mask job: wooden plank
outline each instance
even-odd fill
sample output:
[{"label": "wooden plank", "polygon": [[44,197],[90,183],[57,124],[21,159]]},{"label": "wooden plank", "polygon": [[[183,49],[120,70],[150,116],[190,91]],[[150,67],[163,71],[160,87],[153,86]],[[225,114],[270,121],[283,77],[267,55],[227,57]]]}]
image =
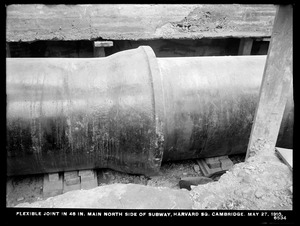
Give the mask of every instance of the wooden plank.
[{"label": "wooden plank", "polygon": [[269,38],[263,38],[262,41],[270,42],[271,39]]},{"label": "wooden plank", "polygon": [[293,55],[293,25],[292,27],[293,19],[293,9],[291,5],[284,6],[279,6],[277,12],[274,24],[273,32],[271,37],[271,41],[267,58],[259,96],[259,102],[256,111],[249,142],[246,156],[246,160],[251,155],[258,152],[274,152],[279,130],[292,81],[292,75],[293,67],[292,69]]},{"label": "wooden plank", "polygon": [[293,151],[292,149],[288,149],[276,147],[275,150],[276,152],[285,164],[292,170],[293,170]]},{"label": "wooden plank", "polygon": [[132,4],[118,4],[66,5],[55,5],[28,4],[24,5],[10,5],[6,7],[7,11],[6,26],[6,42],[16,42],[21,41],[26,42],[42,40],[93,40],[100,38],[111,40],[140,40],[163,39],[199,39],[203,38],[244,37],[270,37],[275,16],[276,11],[274,5],[255,5],[223,4],[218,5],[212,4],[169,4],[165,5],[159,4],[155,5],[143,4],[136,5]]},{"label": "wooden plank", "polygon": [[240,40],[239,50],[238,51],[238,55],[251,55],[251,52],[253,43],[253,39],[251,38],[244,38]]},{"label": "wooden plank", "polygon": [[94,43],[94,47],[112,47],[113,46],[113,42],[111,41],[95,41]]}]

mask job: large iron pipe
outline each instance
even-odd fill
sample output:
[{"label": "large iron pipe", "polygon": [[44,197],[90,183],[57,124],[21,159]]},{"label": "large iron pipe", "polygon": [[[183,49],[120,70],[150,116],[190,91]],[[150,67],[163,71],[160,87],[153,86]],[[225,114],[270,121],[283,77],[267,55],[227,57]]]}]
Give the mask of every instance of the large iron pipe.
[{"label": "large iron pipe", "polygon": [[[109,168],[130,173],[147,174],[154,174],[159,170],[161,163],[163,148],[162,134],[155,109],[163,109],[155,99],[153,78],[160,75],[158,69],[151,65],[147,51],[153,54],[149,48],[140,48],[126,51],[104,58],[81,59],[67,58],[7,58],[7,76],[6,80],[7,88],[7,175],[44,173],[95,168]],[[151,54],[152,60],[157,60]]]},{"label": "large iron pipe", "polygon": [[[167,116],[164,121],[165,147],[163,157],[163,161],[210,157],[242,153],[246,152],[257,103],[258,103],[259,91],[265,64],[266,56],[220,56],[216,57],[157,58],[161,73],[164,93],[165,112]],[[293,138],[293,90],[291,90],[289,99],[285,110],[277,144],[280,147],[292,148]]]},{"label": "large iron pipe", "polygon": [[[124,51],[105,58],[86,58],[82,59],[66,58],[7,58],[7,175],[43,173],[96,168],[109,168],[130,173],[150,175],[158,172],[162,161],[206,157],[246,152],[247,146],[256,105],[266,57],[262,56],[214,57],[156,58],[151,48],[143,46],[133,50]],[[291,138],[293,103],[287,106],[280,135],[285,142]]]}]

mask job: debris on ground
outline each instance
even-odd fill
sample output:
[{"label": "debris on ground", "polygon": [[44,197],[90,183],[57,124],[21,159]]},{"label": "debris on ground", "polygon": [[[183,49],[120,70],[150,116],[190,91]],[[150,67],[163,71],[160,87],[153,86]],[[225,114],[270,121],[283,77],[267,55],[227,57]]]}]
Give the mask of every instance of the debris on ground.
[{"label": "debris on ground", "polygon": [[[159,175],[149,178],[142,175],[131,175],[107,169],[102,169],[98,171],[98,187],[87,190],[83,190],[71,191],[61,195],[44,199],[40,193],[40,184],[37,179],[30,179],[31,183],[35,185],[34,193],[30,193],[30,185],[28,178],[23,180],[27,181],[23,187],[23,193],[20,193],[20,179],[19,184],[12,180],[8,184],[7,202],[7,206],[20,207],[42,207],[67,208],[71,207],[94,208],[120,208],[189,209],[217,209],[240,210],[292,210],[292,204],[293,190],[292,171],[284,163],[279,160],[275,153],[256,154],[248,158],[246,162],[243,161],[244,156],[234,156],[230,158],[234,164],[232,168],[220,175],[219,179],[208,178],[195,171],[196,162],[192,160],[180,162],[171,162],[163,164]],[[179,182],[188,178],[190,181],[194,178],[206,178],[208,183],[195,185],[190,184],[186,186],[181,186]],[[20,197],[25,198],[20,201]]]},{"label": "debris on ground", "polygon": [[194,202],[193,209],[209,209],[262,210],[292,210],[292,195],[289,189],[293,182],[292,179],[292,173],[289,168],[276,157],[274,153],[255,153],[257,154],[247,159],[247,161],[235,165],[223,175],[221,177],[219,181],[214,182],[199,186],[192,186],[192,189],[190,193]]}]

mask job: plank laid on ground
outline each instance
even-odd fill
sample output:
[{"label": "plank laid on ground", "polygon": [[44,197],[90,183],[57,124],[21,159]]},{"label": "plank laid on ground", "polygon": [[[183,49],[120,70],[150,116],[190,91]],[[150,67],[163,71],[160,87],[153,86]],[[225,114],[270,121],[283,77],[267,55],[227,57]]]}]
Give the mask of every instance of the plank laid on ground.
[{"label": "plank laid on ground", "polygon": [[268,152],[274,152],[277,139],[287,99],[292,83],[292,77],[293,69],[292,65],[293,61],[293,7],[290,5],[282,5],[278,7],[276,16],[268,54],[264,71],[259,97],[259,102],[256,111],[249,142],[246,157],[246,159],[255,152],[263,151]]},{"label": "plank laid on ground", "polygon": [[292,170],[293,168],[293,150],[291,149],[282,148],[276,147],[275,150],[277,153],[281,158],[286,165]]}]

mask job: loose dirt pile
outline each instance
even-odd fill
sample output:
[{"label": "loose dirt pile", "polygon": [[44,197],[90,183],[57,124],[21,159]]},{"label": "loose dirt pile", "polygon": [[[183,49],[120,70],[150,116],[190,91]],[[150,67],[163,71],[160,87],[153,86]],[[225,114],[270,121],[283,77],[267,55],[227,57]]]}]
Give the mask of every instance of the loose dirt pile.
[{"label": "loose dirt pile", "polygon": [[208,7],[206,10],[203,10],[199,7],[196,8],[188,14],[189,15],[180,21],[171,23],[173,26],[175,28],[182,32],[195,32],[212,31],[216,32],[223,29],[228,29],[228,21],[230,17],[230,13],[226,13],[226,10],[222,10],[212,7],[210,11]]},{"label": "loose dirt pile", "polygon": [[262,210],[292,210],[292,173],[288,167],[280,161],[274,153],[260,153],[249,158],[246,162],[240,163],[235,165],[221,177],[219,181],[195,187],[192,187],[190,194],[194,202],[193,209],[217,209]]}]

